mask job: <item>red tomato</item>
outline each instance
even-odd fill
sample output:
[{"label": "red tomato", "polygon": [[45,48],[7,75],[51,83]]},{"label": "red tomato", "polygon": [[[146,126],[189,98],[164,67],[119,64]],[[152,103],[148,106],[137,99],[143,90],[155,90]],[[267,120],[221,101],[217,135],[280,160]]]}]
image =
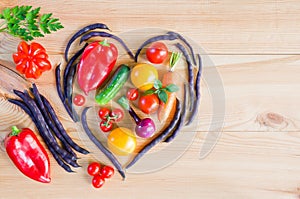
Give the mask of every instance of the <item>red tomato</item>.
[{"label": "red tomato", "polygon": [[30,43],[32,44],[28,44],[24,41],[21,41],[19,45],[18,44],[17,52],[13,54],[13,59],[16,65],[16,70],[17,70],[22,74],[24,74],[26,78],[32,78],[36,79],[40,77],[42,73],[51,69],[51,64],[48,58],[48,54],[46,52],[45,48],[41,45],[35,42]]},{"label": "red tomato", "polygon": [[83,95],[77,94],[77,96],[76,94],[73,100],[73,101],[76,106],[80,106],[84,105],[85,101],[85,97]]},{"label": "red tomato", "polygon": [[92,176],[99,175],[101,168],[101,167],[100,163],[96,162],[93,162],[88,165],[87,170],[88,174]]},{"label": "red tomato", "polygon": [[138,103],[140,110],[147,114],[151,114],[156,112],[158,110],[159,106],[159,99],[156,94],[153,94],[149,95],[145,95],[140,97]]},{"label": "red tomato", "polygon": [[115,108],[117,109],[112,110],[110,114],[111,119],[116,122],[120,122],[123,118],[124,117],[124,113],[121,109]]},{"label": "red tomato", "polygon": [[95,188],[99,188],[103,186],[105,182],[105,180],[103,176],[99,175],[95,175],[92,180],[92,184]]},{"label": "red tomato", "polygon": [[100,108],[100,109],[98,113],[99,117],[103,120],[107,120],[107,119],[109,116],[111,111],[109,111],[111,110],[105,107],[104,107]]},{"label": "red tomato", "polygon": [[134,101],[135,100],[138,98],[138,89],[134,88],[129,88],[131,89],[128,89],[126,96],[128,100]]},{"label": "red tomato", "polygon": [[102,120],[100,123],[100,127],[103,132],[109,132],[111,129],[112,131],[113,125],[112,121],[106,121]]},{"label": "red tomato", "polygon": [[105,166],[101,169],[100,174],[105,178],[111,178],[114,174],[114,168],[113,168],[109,166]]},{"label": "red tomato", "polygon": [[83,92],[87,95],[89,91],[97,89],[107,78],[111,72],[116,62],[118,55],[118,51],[116,46],[112,43],[107,42],[107,39],[102,41],[96,41],[89,44],[85,49],[81,57],[80,61],[78,65],[77,78],[79,86]]},{"label": "red tomato", "polygon": [[164,43],[160,42],[154,42],[147,48],[146,53],[147,58],[150,62],[155,64],[159,64],[163,63],[166,59],[168,55],[168,51],[167,47]]}]

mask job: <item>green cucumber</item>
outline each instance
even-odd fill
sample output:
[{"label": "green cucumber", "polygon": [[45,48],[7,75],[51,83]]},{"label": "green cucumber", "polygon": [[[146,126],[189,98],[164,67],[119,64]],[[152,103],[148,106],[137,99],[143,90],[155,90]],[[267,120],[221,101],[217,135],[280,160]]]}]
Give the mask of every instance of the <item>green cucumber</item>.
[{"label": "green cucumber", "polygon": [[98,92],[95,98],[95,100],[98,104],[102,106],[107,104],[109,101],[113,99],[123,86],[126,82],[129,76],[130,70],[130,69],[127,65],[123,64],[119,66],[114,73],[112,78],[111,79],[107,84],[105,87],[105,88]]}]

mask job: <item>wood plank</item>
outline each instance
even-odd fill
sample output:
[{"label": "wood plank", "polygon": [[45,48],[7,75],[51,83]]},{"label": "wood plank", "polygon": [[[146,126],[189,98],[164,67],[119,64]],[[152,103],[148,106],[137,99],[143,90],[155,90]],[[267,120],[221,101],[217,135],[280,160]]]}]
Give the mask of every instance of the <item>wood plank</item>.
[{"label": "wood plank", "polygon": [[[299,178],[300,170],[298,165],[299,161],[300,138],[298,133],[279,133],[275,134],[266,132],[252,132],[244,133],[236,132],[234,133],[224,132],[216,147],[212,153],[204,159],[198,159],[199,151],[205,137],[205,133],[198,133],[193,143],[187,152],[178,160],[173,164],[164,169],[154,172],[139,174],[128,174],[126,181],[121,181],[117,175],[106,183],[105,187],[100,192],[93,189],[90,184],[91,179],[82,168],[76,174],[67,174],[60,168],[56,164],[52,164],[52,176],[53,180],[51,184],[46,186],[29,180],[21,176],[19,172],[13,170],[11,163],[4,153],[0,153],[1,179],[0,183],[2,192],[0,197],[5,198],[17,197],[34,198],[46,197],[51,198],[82,198],[88,195],[89,198],[98,198],[99,194],[104,198],[137,198],[134,196],[143,196],[143,198],[153,198],[153,195],[162,196],[165,198],[184,197],[195,198],[255,198],[258,196],[264,198],[299,198]],[[92,155],[88,155],[81,160],[85,169],[87,161],[95,159]],[[12,184],[23,189],[15,189],[11,184]]]},{"label": "wood plank", "polygon": [[[72,34],[85,25],[96,22],[104,22],[118,35],[128,31],[149,27],[175,30],[190,38],[204,49],[204,72],[201,86],[202,98],[197,123],[191,127],[183,129],[173,144],[161,144],[152,150],[132,168],[127,171],[127,179],[123,182],[117,174],[100,190],[93,189],[91,185],[91,177],[87,175],[85,170],[89,162],[97,160],[108,163],[102,154],[94,149],[80,128],[72,122],[63,108],[55,91],[54,78],[54,70],[47,72],[40,79],[35,81],[43,94],[50,100],[71,137],[82,146],[92,149],[92,154],[81,156],[79,163],[83,166],[70,175],[55,163],[54,159],[50,155],[52,183],[48,185],[37,183],[23,176],[13,165],[7,156],[1,142],[0,147],[0,198],[150,198],[267,198],[300,198],[299,178],[300,124],[300,114],[298,109],[300,105],[299,56],[300,42],[299,31],[300,5],[297,0],[236,1],[232,0],[186,0],[146,1],[92,0],[84,2],[78,0],[68,1],[51,1],[1,0],[0,9],[22,4],[42,7],[42,12],[52,12],[54,16],[60,18],[65,28],[57,33],[37,40],[47,48],[53,66],[60,62],[64,65],[62,54],[68,40]],[[33,122],[19,109],[8,103],[3,97],[12,96],[11,91],[0,92],[0,141],[4,138],[12,124],[34,128]],[[5,34],[0,34],[0,60],[12,60],[11,56],[20,41]],[[184,70],[181,65],[177,68],[180,74]],[[22,85],[12,83],[22,90]],[[223,125],[221,133],[216,130]],[[70,52],[75,51],[75,44]],[[3,71],[0,76],[3,79]]]},{"label": "wood plank", "polygon": [[[177,0],[157,1],[141,1],[137,0],[125,1],[114,0],[110,1],[89,1],[89,3],[83,3],[79,0],[75,0],[71,2],[65,0],[59,1],[58,0],[50,1],[43,0],[41,1],[29,1],[32,6],[41,6],[43,12],[53,12],[54,16],[60,18],[65,28],[58,33],[50,35],[43,39],[37,40],[46,45],[47,49],[52,53],[60,54],[64,48],[69,37],[78,29],[88,24],[96,22],[102,22],[108,24],[116,35],[126,31],[149,27],[154,27],[179,31],[183,34],[193,39],[211,54],[299,54],[300,48],[300,40],[298,36],[300,25],[298,22],[300,18],[299,9],[299,5],[297,0],[285,0],[277,1],[271,0],[257,1],[213,0],[215,1],[199,0],[191,0],[185,1]],[[0,11],[4,7],[19,4],[28,4],[27,0],[3,0],[0,4]]]}]

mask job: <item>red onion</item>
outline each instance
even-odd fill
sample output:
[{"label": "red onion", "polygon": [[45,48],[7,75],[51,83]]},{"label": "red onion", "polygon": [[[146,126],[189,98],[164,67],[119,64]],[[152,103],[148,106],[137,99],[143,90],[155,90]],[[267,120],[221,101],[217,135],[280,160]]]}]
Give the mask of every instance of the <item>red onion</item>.
[{"label": "red onion", "polygon": [[135,131],[138,136],[144,138],[148,138],[154,135],[156,129],[155,124],[151,118],[147,118],[141,119],[130,106],[128,101],[125,96],[122,96],[118,101],[118,102],[123,108],[127,110],[134,120],[136,124]]}]

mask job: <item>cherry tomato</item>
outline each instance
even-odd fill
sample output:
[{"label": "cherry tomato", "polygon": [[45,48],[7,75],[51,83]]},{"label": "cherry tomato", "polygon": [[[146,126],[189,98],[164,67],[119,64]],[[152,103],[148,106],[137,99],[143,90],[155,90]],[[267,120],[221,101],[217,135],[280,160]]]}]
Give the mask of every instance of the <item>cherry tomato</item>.
[{"label": "cherry tomato", "polygon": [[129,88],[131,89],[128,89],[126,96],[128,100],[134,101],[135,100],[138,98],[138,89],[133,88]]},{"label": "cherry tomato", "polygon": [[121,127],[113,130],[108,136],[108,141],[107,139],[109,149],[114,153],[117,155],[127,155],[131,153],[135,150],[136,146],[136,138],[132,131],[131,130],[126,128]]},{"label": "cherry tomato", "polygon": [[75,96],[73,100],[73,101],[76,106],[80,106],[84,105],[85,101],[85,97],[83,96],[84,95],[79,94],[75,95]]},{"label": "cherry tomato", "polygon": [[103,120],[107,120],[108,116],[109,118],[110,113],[110,109],[106,108],[107,107],[104,107],[100,108],[100,109],[98,113],[99,117]]},{"label": "cherry tomato", "polygon": [[118,122],[119,122],[123,119],[124,115],[124,113],[121,109],[115,108],[117,109],[112,110],[110,114],[111,119],[113,119],[113,121]]},{"label": "cherry tomato", "polygon": [[146,53],[147,58],[150,62],[155,64],[159,64],[163,63],[166,59],[168,55],[168,51],[167,47],[164,43],[160,42],[154,42],[147,48]]},{"label": "cherry tomato", "polygon": [[93,162],[89,164],[87,168],[87,170],[88,174],[92,176],[99,175],[100,171],[101,171],[101,167],[100,163],[96,162]]},{"label": "cherry tomato", "polygon": [[158,79],[158,73],[157,69],[153,66],[152,65],[143,63],[144,64],[138,64],[132,68],[130,76],[131,76],[131,81],[135,87],[143,91],[145,91],[150,89],[153,87],[154,83],[155,80]]},{"label": "cherry tomato", "polygon": [[105,178],[111,178],[114,174],[114,168],[113,168],[110,166],[105,166],[101,169],[100,174]]},{"label": "cherry tomato", "polygon": [[112,131],[113,125],[112,121],[108,121],[102,120],[100,123],[100,127],[103,132],[109,132],[111,129]]},{"label": "cherry tomato", "polygon": [[141,111],[147,114],[151,114],[156,112],[158,110],[159,106],[159,99],[156,94],[152,94],[150,95],[145,95],[140,97],[139,100],[138,105]]},{"label": "cherry tomato", "polygon": [[105,182],[105,180],[103,176],[99,175],[95,175],[92,180],[92,184],[95,188],[99,188],[103,186]]}]

